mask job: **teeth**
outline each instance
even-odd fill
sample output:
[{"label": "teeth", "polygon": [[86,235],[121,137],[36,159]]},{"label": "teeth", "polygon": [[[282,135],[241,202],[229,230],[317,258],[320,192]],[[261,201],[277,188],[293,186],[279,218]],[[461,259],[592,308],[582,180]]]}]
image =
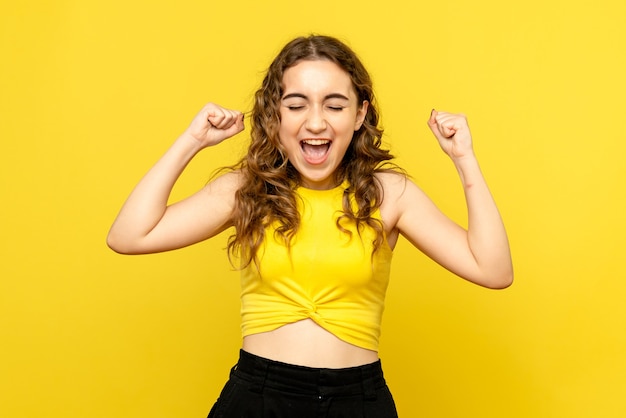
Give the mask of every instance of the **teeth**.
[{"label": "teeth", "polygon": [[309,145],[324,145],[330,143],[330,140],[324,139],[309,139],[301,141]]}]

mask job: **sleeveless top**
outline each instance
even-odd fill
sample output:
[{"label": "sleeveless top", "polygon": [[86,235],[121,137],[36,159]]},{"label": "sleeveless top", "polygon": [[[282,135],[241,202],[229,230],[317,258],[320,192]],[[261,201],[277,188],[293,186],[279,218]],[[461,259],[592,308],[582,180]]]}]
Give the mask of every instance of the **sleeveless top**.
[{"label": "sleeveless top", "polygon": [[[378,351],[379,340],[384,301],[389,279],[392,251],[385,240],[376,253],[372,254],[375,231],[366,225],[360,227],[358,232],[354,222],[345,220],[340,223],[351,235],[337,228],[336,221],[341,214],[343,194],[347,184],[328,190],[317,190],[298,188],[296,192],[301,221],[299,229],[292,239],[290,249],[275,232],[276,224],[266,229],[264,241],[258,252],[258,264],[253,262],[241,272],[241,301],[242,331],[243,336],[270,331],[287,324],[309,318],[323,328],[344,341],[362,348]],[[374,216],[380,220],[380,214],[377,210]]]}]

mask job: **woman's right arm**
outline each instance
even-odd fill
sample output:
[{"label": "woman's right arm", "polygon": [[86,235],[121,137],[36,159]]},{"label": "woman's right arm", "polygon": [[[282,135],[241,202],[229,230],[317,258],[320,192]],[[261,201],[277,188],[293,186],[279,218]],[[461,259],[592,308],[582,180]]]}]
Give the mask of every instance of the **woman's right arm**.
[{"label": "woman's right arm", "polygon": [[125,254],[140,254],[160,252],[180,248],[210,238],[230,226],[235,192],[239,187],[239,175],[235,172],[221,176],[188,198],[168,206],[168,199],[175,183],[187,165],[198,152],[207,147],[215,145],[240,132],[244,129],[242,112],[226,109],[211,103],[206,105],[194,119],[190,125],[163,156],[148,172],[135,187],[121,209],[108,234],[107,243],[114,251]]}]

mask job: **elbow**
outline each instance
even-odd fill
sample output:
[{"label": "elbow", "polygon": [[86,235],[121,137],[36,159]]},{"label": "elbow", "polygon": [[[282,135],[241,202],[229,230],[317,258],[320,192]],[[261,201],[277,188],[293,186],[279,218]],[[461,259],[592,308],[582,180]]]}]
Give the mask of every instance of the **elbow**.
[{"label": "elbow", "polygon": [[505,289],[509,287],[513,284],[513,279],[511,276],[510,278],[491,282],[487,283],[484,287],[494,290],[501,290]]},{"label": "elbow", "polygon": [[481,283],[484,287],[495,290],[500,290],[505,289],[509,287],[513,284],[514,278],[513,270],[512,269],[490,277],[482,283]]},{"label": "elbow", "polygon": [[125,255],[129,255],[136,254],[136,252],[132,250],[132,247],[128,245],[126,241],[122,239],[112,230],[110,230],[106,238],[106,243],[109,248],[113,251],[119,254]]},{"label": "elbow", "polygon": [[150,243],[146,236],[138,236],[126,233],[123,229],[117,228],[112,228],[109,232],[106,238],[106,243],[109,248],[115,252],[122,255],[139,255],[155,253],[165,251],[170,248],[156,247]]},{"label": "elbow", "polygon": [[126,254],[123,247],[115,238],[110,232],[107,236],[106,241],[107,246],[113,251],[119,254]]}]

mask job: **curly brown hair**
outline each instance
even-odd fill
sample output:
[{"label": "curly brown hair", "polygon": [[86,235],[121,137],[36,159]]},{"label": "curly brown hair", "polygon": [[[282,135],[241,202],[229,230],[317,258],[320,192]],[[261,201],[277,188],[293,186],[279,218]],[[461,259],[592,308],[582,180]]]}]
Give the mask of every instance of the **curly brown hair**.
[{"label": "curly brown hair", "polygon": [[265,230],[272,223],[277,222],[276,234],[289,246],[291,239],[297,231],[300,223],[295,190],[300,185],[300,176],[288,159],[279,138],[280,116],[280,105],[283,92],[283,75],[287,69],[304,60],[328,60],[336,64],[349,74],[358,99],[358,103],[369,102],[365,119],[359,130],[354,132],[352,140],[340,165],[335,173],[336,185],[346,180],[349,185],[343,196],[343,213],[336,222],[340,230],[350,233],[340,225],[344,220],[356,223],[358,232],[364,224],[375,230],[374,253],[383,244],[385,237],[382,222],[372,216],[380,206],[383,196],[382,189],[374,173],[391,170],[388,160],[394,159],[389,151],[381,148],[382,129],[378,127],[379,115],[376,105],[370,76],[358,57],[347,45],[333,37],[318,35],[295,38],[285,46],[271,64],[260,87],[256,92],[251,118],[251,142],[246,156],[235,166],[242,173],[242,184],[236,194],[234,213],[235,232],[228,240],[228,254],[240,254],[243,268],[256,260],[257,252],[265,237]]}]

